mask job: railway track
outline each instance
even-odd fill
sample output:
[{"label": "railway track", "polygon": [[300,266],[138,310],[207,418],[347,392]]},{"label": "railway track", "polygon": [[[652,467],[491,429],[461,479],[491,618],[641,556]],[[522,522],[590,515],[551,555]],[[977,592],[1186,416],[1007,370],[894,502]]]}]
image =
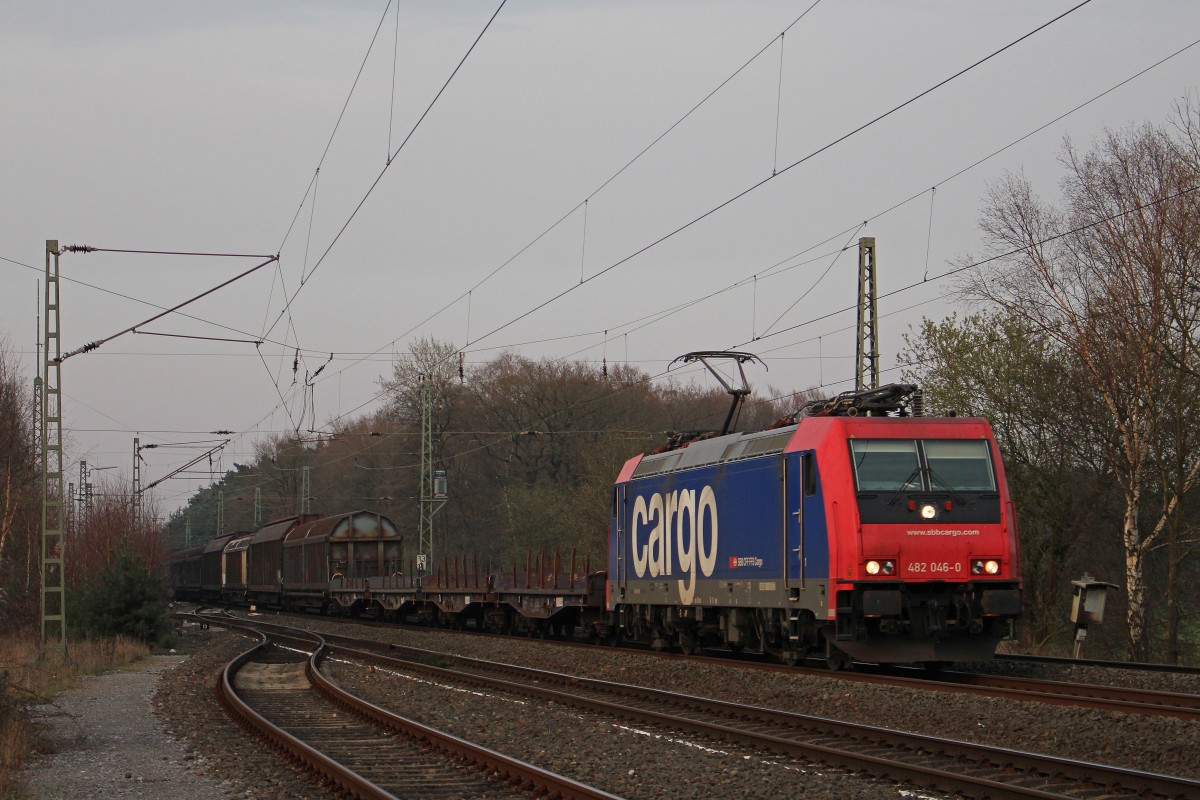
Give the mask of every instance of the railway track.
[{"label": "railway track", "polygon": [[1090,798],[1107,797],[1179,798],[1200,796],[1198,781],[975,744],[638,687],[459,657],[438,652],[393,646],[382,649],[347,637],[330,636],[331,652],[343,658],[424,677],[439,684],[457,684],[495,694],[517,694],[580,709],[590,713],[739,744],[804,761],[872,775],[877,778],[938,791],[991,798]]},{"label": "railway track", "polygon": [[[911,689],[948,691],[975,695],[1089,708],[1150,716],[1170,716],[1190,721],[1200,721],[1200,695],[1095,684],[951,671],[932,673],[920,668],[879,667],[861,664],[854,670],[831,671],[824,667],[789,666],[740,658],[732,661],[728,656],[685,656],[681,654],[638,649],[638,654],[665,659],[683,659],[723,665],[736,664],[739,668],[857,682],[882,684]],[[354,642],[366,647],[369,642],[326,633],[327,639]],[[585,648],[595,646],[579,642],[554,642],[554,645]],[[395,629],[392,625],[376,623],[382,629]]]},{"label": "railway track", "polygon": [[998,661],[1006,661],[1017,663],[1075,666],[1086,666],[1147,672],[1158,672],[1180,674],[1200,675],[1200,666],[1105,660],[1019,654],[997,653],[994,658]]},{"label": "railway track", "polygon": [[319,635],[274,626],[268,633],[258,626],[210,616],[210,621],[244,630],[257,630],[263,641],[227,665],[217,689],[222,704],[236,720],[349,796],[373,800],[395,800],[399,798],[500,798],[504,800],[542,796],[566,798],[613,799],[611,795],[393,714],[349,693],[323,675],[319,665],[329,650]]},{"label": "railway track", "polygon": [[884,684],[909,688],[941,690],[1020,700],[1094,708],[1098,710],[1157,716],[1171,716],[1190,721],[1200,721],[1200,695],[1093,684],[948,671],[929,675],[914,669],[915,675],[897,674],[895,667],[887,670],[868,670],[837,673],[840,679]]}]

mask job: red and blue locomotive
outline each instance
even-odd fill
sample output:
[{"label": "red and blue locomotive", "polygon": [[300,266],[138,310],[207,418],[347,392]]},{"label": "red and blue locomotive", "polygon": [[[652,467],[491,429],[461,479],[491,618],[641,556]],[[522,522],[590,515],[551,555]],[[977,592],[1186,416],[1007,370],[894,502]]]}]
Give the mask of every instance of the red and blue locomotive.
[{"label": "red and blue locomotive", "polygon": [[617,479],[612,500],[607,611],[622,637],[686,651],[713,645],[765,651],[791,664],[814,653],[823,654],[836,669],[853,661],[942,663],[990,658],[1001,639],[1016,636],[1021,604],[1017,532],[1001,457],[989,424],[983,419],[923,417],[915,386],[893,385],[812,404],[770,430],[702,438],[628,461]]}]

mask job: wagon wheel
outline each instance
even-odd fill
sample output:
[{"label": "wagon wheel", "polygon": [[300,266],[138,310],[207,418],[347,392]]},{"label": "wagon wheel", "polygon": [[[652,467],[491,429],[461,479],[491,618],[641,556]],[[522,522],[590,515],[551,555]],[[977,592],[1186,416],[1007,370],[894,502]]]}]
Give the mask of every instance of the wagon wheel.
[{"label": "wagon wheel", "polygon": [[681,633],[678,638],[678,645],[682,654],[690,656],[697,654],[700,650],[699,645],[695,638],[690,635]]}]

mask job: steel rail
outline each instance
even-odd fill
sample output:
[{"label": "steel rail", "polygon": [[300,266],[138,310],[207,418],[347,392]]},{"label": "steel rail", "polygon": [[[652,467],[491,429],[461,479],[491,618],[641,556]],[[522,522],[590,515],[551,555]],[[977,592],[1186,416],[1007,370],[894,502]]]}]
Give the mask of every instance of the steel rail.
[{"label": "steel rail", "polygon": [[[861,770],[946,791],[967,790],[970,796],[1058,798],[1093,796],[1099,787],[1126,787],[1138,794],[1147,790],[1165,798],[1200,796],[1200,782],[1190,779],[989,746],[800,714],[585,678],[512,665],[495,663],[414,648],[393,647],[394,655],[331,644],[329,650],[363,660],[375,660],[402,669],[419,671],[436,677],[530,695],[567,705],[757,746],[796,757],[801,756],[852,770]],[[998,771],[1034,771],[1051,785],[1056,779],[1083,787],[1075,794],[1028,787],[914,763],[932,753],[967,764],[989,763]],[[891,758],[845,751],[835,747],[786,738],[781,734],[788,728],[802,735],[832,736],[906,750]],[[705,722],[650,708],[633,708],[622,703],[582,696],[588,690],[600,695],[632,698],[636,702],[720,717],[723,722]],[[434,659],[464,668],[516,676],[537,685],[470,673],[423,662]],[[739,727],[739,723],[768,726],[772,733]]]},{"label": "steel rail", "polygon": [[325,644],[318,652],[314,653],[306,668],[306,674],[320,692],[333,701],[378,724],[455,758],[463,759],[489,773],[503,776],[500,780],[532,790],[537,794],[569,800],[618,800],[617,796],[565,777],[435,729],[396,714],[348,692],[322,673],[319,668],[320,660],[335,649]]},{"label": "steel rail", "polygon": [[[1104,711],[1156,716],[1170,716],[1190,721],[1200,721],[1200,695],[1142,689],[950,671],[929,673],[919,668],[885,667],[863,664],[855,671],[831,671],[825,668],[802,667],[710,656],[687,656],[676,653],[637,649],[640,654],[658,658],[681,659],[754,670],[809,675],[818,678],[882,684],[909,689],[946,691],[1007,699],[1092,708]],[[337,634],[324,634],[329,641],[343,641],[354,647],[368,645],[363,640]],[[592,647],[580,642],[555,642],[559,646]]]},{"label": "steel rail", "polygon": [[982,690],[990,695],[1023,700],[1032,700],[1062,705],[1077,705],[1117,712],[1170,716],[1190,721],[1200,721],[1200,695],[1125,687],[1035,679],[1029,679],[973,673],[947,672],[926,680],[938,686],[959,687]]},{"label": "steel rail", "polygon": [[1094,659],[1084,659],[1026,654],[1016,654],[998,653],[993,657],[999,661],[1008,661],[1016,663],[1023,663],[1074,666],[1089,666],[1110,669],[1119,669],[1140,671],[1200,675],[1200,666],[1175,664],[1163,664],[1143,662],[1118,661]]},{"label": "steel rail", "polygon": [[232,676],[268,643],[268,635],[260,629],[269,629],[271,638],[312,646],[311,637],[318,640],[305,665],[305,676],[320,695],[365,719],[447,756],[473,765],[492,780],[543,796],[572,800],[621,800],[617,796],[451,735],[388,711],[352,694],[324,675],[319,666],[331,649],[321,635],[293,627],[221,617],[206,617],[207,621],[234,629],[253,631],[263,638],[260,643],[227,665],[219,689],[220,699],[254,730],[351,794],[369,800],[396,800],[395,796],[363,777],[344,767],[272,723],[244,702],[233,687]]},{"label": "steel rail", "polygon": [[[329,780],[351,795],[366,800],[398,800],[395,796],[355,773],[266,719],[241,698],[234,685],[235,675],[270,643],[267,634],[257,631],[261,639],[259,643],[227,664],[217,685],[218,700],[232,717],[253,733],[267,740],[272,746],[297,760],[306,767]],[[219,620],[217,624],[241,630],[252,630],[246,626]],[[284,638],[284,634],[272,634],[279,638]]]}]

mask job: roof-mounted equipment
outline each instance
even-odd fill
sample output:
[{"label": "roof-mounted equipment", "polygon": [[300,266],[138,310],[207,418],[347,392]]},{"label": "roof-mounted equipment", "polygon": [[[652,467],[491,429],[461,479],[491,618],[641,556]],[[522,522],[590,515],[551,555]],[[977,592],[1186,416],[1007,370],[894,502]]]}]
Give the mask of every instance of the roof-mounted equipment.
[{"label": "roof-mounted equipment", "polygon": [[798,416],[802,417],[833,416],[916,416],[921,406],[920,393],[917,385],[896,383],[861,391],[846,391],[828,399],[809,402],[799,409]]}]

